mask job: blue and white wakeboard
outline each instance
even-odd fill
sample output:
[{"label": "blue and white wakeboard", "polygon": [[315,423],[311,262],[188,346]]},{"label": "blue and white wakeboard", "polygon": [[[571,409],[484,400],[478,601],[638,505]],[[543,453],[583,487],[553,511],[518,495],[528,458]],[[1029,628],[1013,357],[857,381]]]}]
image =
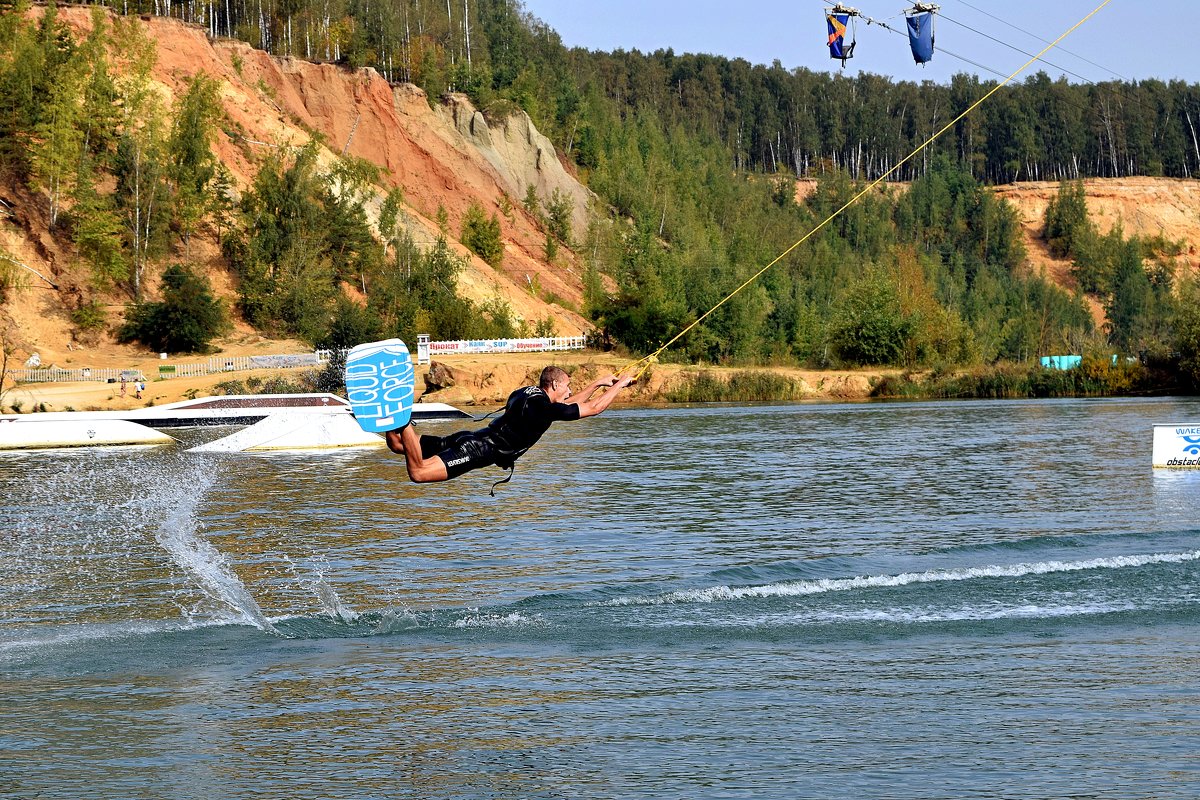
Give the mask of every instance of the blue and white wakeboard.
[{"label": "blue and white wakeboard", "polygon": [[360,344],[348,351],[345,370],[345,380],[349,402],[359,425],[365,431],[379,433],[403,427],[410,420],[414,398],[414,371],[408,348],[399,338]]}]

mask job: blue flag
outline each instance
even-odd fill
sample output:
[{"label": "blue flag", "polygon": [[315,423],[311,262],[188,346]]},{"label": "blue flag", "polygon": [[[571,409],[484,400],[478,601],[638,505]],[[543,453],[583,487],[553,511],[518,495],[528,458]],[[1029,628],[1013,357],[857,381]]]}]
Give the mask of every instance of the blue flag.
[{"label": "blue flag", "polygon": [[934,47],[933,22],[933,12],[925,12],[908,16],[907,21],[908,33],[912,54],[916,63],[921,64],[927,63],[932,59]]}]

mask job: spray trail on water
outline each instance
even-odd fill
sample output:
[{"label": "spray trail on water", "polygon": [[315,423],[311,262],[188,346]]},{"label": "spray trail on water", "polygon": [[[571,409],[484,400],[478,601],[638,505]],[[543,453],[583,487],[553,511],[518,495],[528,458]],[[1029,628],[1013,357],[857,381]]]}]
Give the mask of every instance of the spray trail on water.
[{"label": "spray trail on water", "polygon": [[1200,550],[1181,553],[1163,553],[1107,557],[1075,561],[1051,561],[1005,565],[991,565],[948,570],[933,570],[924,572],[784,582],[760,586],[720,586],[675,592],[657,596],[620,598],[600,603],[609,606],[648,605],[666,605],[680,603],[707,603],[754,598],[792,597],[875,588],[896,587],[917,584],[967,581],[990,578],[1006,578],[1103,569],[1115,570],[1157,564],[1177,564],[1200,560]]},{"label": "spray trail on water", "polygon": [[[209,459],[197,459],[184,469],[185,475],[170,475],[163,481],[175,489],[166,508],[157,508],[159,522],[154,532],[155,540],[187,574],[207,597],[233,611],[239,620],[274,634],[279,633],[264,614],[246,587],[233,571],[224,555],[199,534],[197,512],[200,501],[216,479],[215,465]],[[152,496],[150,502],[163,500]],[[179,491],[179,487],[186,487],[186,491]]]}]

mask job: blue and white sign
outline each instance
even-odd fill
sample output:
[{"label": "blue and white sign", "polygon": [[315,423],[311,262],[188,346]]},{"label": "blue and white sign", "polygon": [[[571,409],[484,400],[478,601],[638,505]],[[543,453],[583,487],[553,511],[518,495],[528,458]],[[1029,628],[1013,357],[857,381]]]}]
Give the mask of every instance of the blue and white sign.
[{"label": "blue and white sign", "polygon": [[410,420],[414,395],[414,369],[408,349],[399,338],[357,345],[348,352],[345,373],[348,398],[359,425],[365,431],[379,433],[402,427]]},{"label": "blue and white sign", "polygon": [[1200,468],[1200,424],[1178,424],[1176,425],[1155,425],[1153,443],[1153,466],[1157,468]]}]

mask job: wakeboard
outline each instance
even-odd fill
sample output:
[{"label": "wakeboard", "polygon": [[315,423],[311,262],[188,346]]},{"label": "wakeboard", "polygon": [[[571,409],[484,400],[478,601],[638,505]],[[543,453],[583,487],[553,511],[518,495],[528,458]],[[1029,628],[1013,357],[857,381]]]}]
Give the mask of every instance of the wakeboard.
[{"label": "wakeboard", "polygon": [[345,376],[348,398],[358,424],[365,431],[379,433],[403,427],[410,421],[414,396],[414,370],[408,349],[401,339],[390,339],[381,341],[359,344],[347,353]]}]

